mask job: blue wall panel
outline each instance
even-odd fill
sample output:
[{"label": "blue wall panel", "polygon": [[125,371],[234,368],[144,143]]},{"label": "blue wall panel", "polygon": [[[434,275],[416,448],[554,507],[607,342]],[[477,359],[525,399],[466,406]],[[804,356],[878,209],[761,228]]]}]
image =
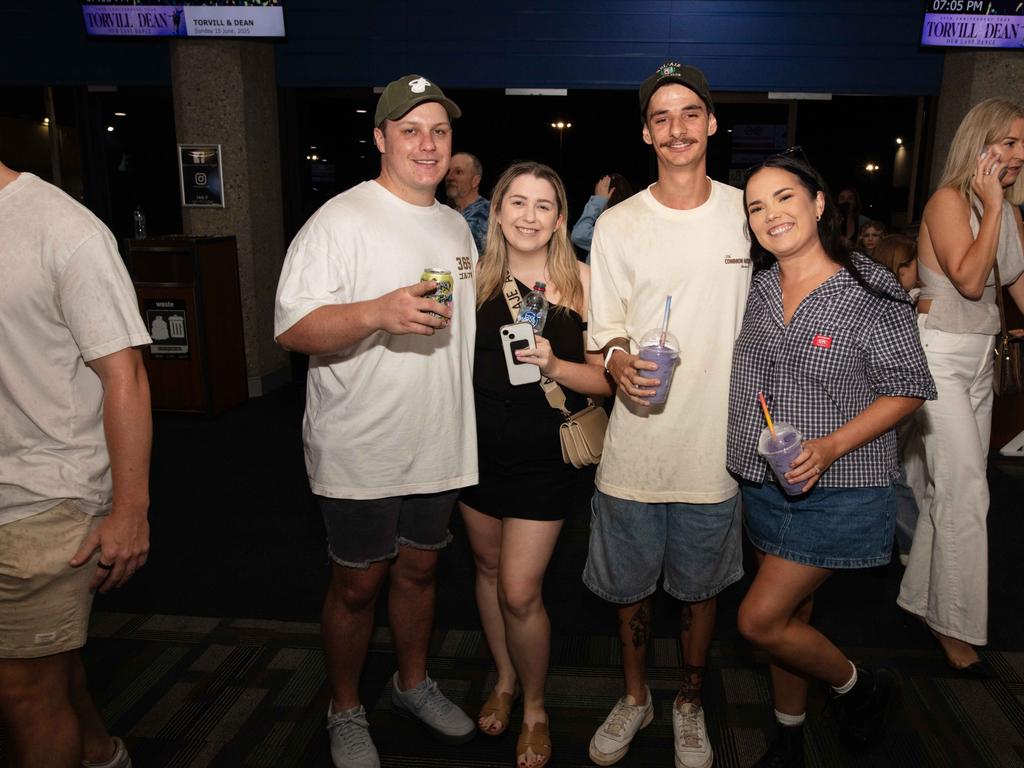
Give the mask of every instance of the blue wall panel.
[{"label": "blue wall panel", "polygon": [[[920,0],[789,0],[587,0],[500,2],[458,2],[446,0],[424,3],[363,0],[284,0],[288,38],[277,46],[278,78],[283,86],[373,86],[410,71],[425,73],[447,87],[522,87],[633,88],[665,59],[674,58],[701,66],[715,90],[908,94],[937,93],[941,81],[942,53],[917,47],[922,13]],[[0,16],[5,39],[0,83],[70,83],[168,84],[169,70],[166,42],[87,39],[79,10],[73,0],[4,0]]]}]

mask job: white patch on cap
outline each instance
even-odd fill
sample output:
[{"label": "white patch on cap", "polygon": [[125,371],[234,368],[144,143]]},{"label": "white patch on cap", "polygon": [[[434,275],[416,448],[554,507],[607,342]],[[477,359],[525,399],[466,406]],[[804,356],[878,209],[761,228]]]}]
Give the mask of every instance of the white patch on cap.
[{"label": "white patch on cap", "polygon": [[424,93],[427,87],[432,84],[425,78],[421,77],[409,82],[410,92],[418,94]]}]

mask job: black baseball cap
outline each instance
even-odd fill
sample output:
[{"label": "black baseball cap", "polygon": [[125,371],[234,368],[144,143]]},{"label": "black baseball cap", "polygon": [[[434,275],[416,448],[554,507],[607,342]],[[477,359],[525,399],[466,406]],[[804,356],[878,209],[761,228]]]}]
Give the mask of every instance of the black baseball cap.
[{"label": "black baseball cap", "polygon": [[655,91],[665,85],[672,83],[678,83],[692,90],[704,101],[709,113],[714,114],[714,107],[707,81],[703,73],[695,67],[672,61],[664,63],[649,77],[641,85],[639,91],[639,97],[642,122],[646,122],[646,115],[649,102]]},{"label": "black baseball cap", "polygon": [[451,119],[461,117],[461,110],[454,102],[446,97],[441,89],[426,78],[416,74],[411,74],[396,79],[387,85],[380,96],[375,110],[374,125],[380,127],[385,120],[395,120],[403,116],[416,106],[425,102],[439,102],[445,109]]}]

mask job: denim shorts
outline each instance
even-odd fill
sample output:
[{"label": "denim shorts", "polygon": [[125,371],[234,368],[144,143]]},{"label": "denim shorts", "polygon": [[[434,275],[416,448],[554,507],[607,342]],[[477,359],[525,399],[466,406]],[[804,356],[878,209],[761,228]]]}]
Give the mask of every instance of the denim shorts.
[{"label": "denim shorts", "polygon": [[890,560],[893,543],[897,502],[894,486],[850,488],[829,488],[815,487],[808,493],[796,498],[787,496],[775,482],[756,484],[746,482],[741,484],[747,535],[753,545],[763,552],[794,562],[830,569],[864,568],[887,564]]},{"label": "denim shorts", "polygon": [[646,598],[656,590],[659,578],[664,574],[664,590],[683,602],[698,602],[711,598],[742,577],[741,518],[739,494],[723,502],[714,504],[648,503],[620,499],[595,490],[591,503],[591,527],[588,557],[583,576],[584,584],[597,595],[615,604],[631,604]]},{"label": "denim shorts", "polygon": [[397,557],[399,544],[423,550],[436,550],[444,548],[451,540],[448,525],[459,491],[453,490],[438,493],[363,500],[337,499],[320,496],[316,497],[326,527],[329,556],[338,564],[349,567],[365,569],[372,563]]}]

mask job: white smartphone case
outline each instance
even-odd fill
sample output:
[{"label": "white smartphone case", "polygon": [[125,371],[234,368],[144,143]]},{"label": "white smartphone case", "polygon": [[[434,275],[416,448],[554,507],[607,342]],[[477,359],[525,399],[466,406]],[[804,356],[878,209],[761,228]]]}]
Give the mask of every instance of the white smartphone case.
[{"label": "white smartphone case", "polygon": [[501,326],[499,330],[509,378],[511,385],[518,385],[540,382],[540,370],[536,365],[519,362],[514,355],[514,350],[526,348],[535,349],[536,345],[533,326],[526,322],[519,322]]}]

